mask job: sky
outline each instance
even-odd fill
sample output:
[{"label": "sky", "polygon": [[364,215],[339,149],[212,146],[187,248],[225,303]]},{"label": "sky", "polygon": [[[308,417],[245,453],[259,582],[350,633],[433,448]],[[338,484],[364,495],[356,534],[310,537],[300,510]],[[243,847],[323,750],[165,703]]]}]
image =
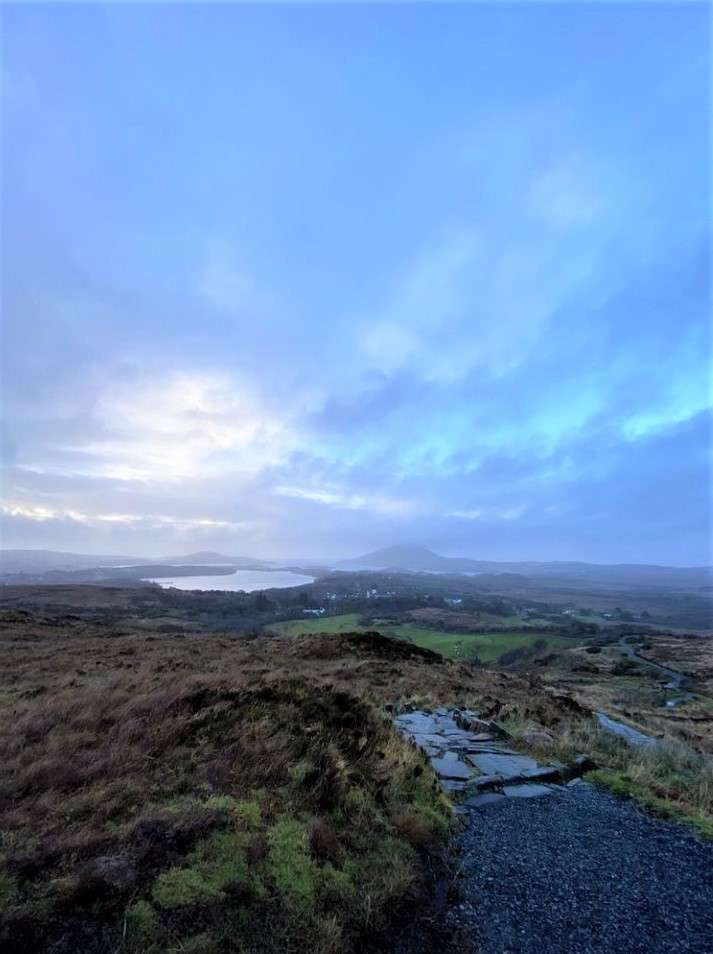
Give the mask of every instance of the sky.
[{"label": "sky", "polygon": [[205,549],[266,558],[338,558],[404,542],[483,559],[580,560],[698,565],[711,563],[710,10],[703,4],[496,5],[5,5],[2,11],[2,545],[151,556]]}]

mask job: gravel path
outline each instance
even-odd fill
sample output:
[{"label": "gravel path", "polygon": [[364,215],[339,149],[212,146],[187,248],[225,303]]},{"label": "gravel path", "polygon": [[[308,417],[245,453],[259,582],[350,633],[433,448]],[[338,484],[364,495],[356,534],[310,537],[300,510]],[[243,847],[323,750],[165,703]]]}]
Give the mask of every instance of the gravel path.
[{"label": "gravel path", "polygon": [[461,840],[463,876],[460,889],[465,900],[452,909],[449,918],[472,935],[479,954],[677,954],[713,954],[713,843],[700,843],[683,826],[646,817],[634,805],[584,783],[546,797],[534,799],[511,799],[473,811]]}]

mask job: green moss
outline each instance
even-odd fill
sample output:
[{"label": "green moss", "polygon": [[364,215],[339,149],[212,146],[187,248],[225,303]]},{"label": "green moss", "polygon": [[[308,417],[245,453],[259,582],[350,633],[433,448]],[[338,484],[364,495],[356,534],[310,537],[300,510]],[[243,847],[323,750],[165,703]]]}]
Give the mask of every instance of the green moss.
[{"label": "green moss", "polygon": [[189,867],[175,868],[163,874],[157,879],[152,892],[153,899],[160,907],[169,909],[207,903],[225,898],[226,893],[239,891],[259,897],[265,894],[263,883],[256,874],[250,871],[245,852],[251,837],[247,832],[229,830],[216,832],[199,844],[188,857]]},{"label": "green moss", "polygon": [[200,871],[192,868],[173,868],[159,876],[153,887],[152,896],[158,906],[165,909],[173,909],[215,902],[224,898],[223,892],[214,886],[207,883]]},{"label": "green moss", "polygon": [[315,882],[316,866],[308,852],[308,838],[306,826],[295,820],[285,819],[272,826],[268,833],[269,854],[268,859],[268,868],[271,879],[289,906],[305,911],[313,910],[315,903]]},{"label": "green moss", "polygon": [[189,858],[193,868],[198,871],[206,884],[211,888],[220,892],[246,887],[248,883],[248,867],[245,855],[246,838],[241,833],[223,831],[215,833],[199,845]]}]

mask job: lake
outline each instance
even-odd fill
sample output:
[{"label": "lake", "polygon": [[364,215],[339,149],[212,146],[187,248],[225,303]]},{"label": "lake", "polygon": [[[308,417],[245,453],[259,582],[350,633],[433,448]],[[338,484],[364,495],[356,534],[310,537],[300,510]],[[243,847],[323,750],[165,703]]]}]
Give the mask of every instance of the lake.
[{"label": "lake", "polygon": [[163,588],[176,588],[182,590],[198,590],[241,591],[251,592],[264,589],[292,587],[314,582],[314,577],[299,574],[288,571],[239,570],[233,574],[150,578],[145,581],[157,583]]}]

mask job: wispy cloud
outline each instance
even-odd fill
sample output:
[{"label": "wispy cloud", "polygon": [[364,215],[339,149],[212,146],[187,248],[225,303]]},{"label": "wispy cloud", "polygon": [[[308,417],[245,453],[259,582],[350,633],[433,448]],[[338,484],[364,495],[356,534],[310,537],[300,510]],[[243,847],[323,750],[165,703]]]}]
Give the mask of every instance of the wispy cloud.
[{"label": "wispy cloud", "polygon": [[133,514],[84,512],[72,509],[56,509],[37,505],[8,502],[0,506],[0,512],[6,516],[20,518],[41,523],[48,521],[69,521],[89,526],[107,524],[112,524],[135,527],[141,526],[145,529],[166,528],[182,531],[213,529],[220,530],[248,527],[250,523],[238,523],[204,517],[185,518],[161,514]]},{"label": "wispy cloud", "polygon": [[423,511],[423,505],[416,501],[392,497],[377,493],[359,493],[331,488],[303,487],[279,485],[273,488],[273,493],[278,496],[295,498],[313,502],[340,509],[366,511],[381,515],[403,517],[412,517]]},{"label": "wispy cloud", "polygon": [[177,372],[162,376],[144,376],[119,384],[110,384],[100,395],[92,412],[103,436],[59,449],[75,457],[77,471],[124,480],[150,480],[168,482],[203,476],[216,470],[238,474],[252,474],[283,462],[297,439],[286,420],[267,410],[251,388],[221,373]]}]

